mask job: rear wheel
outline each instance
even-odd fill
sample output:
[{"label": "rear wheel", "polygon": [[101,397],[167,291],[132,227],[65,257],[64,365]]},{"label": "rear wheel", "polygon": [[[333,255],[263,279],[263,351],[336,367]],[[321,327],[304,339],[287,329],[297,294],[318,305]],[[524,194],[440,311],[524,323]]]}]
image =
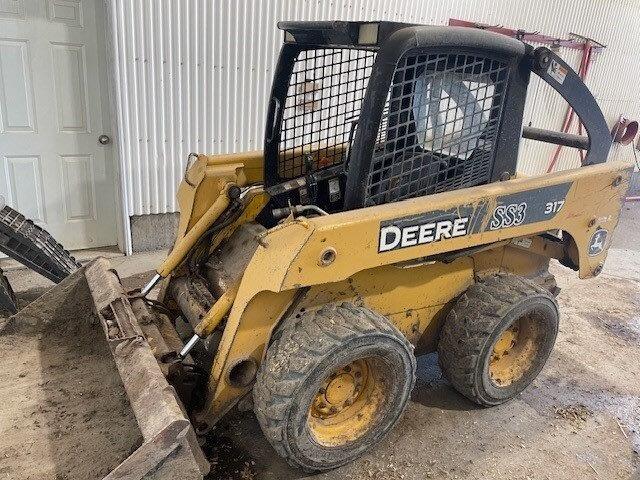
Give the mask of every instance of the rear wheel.
[{"label": "rear wheel", "polygon": [[509,274],[498,274],[481,279],[462,295],[447,317],[441,333],[438,349],[441,367],[445,375],[458,391],[476,403],[486,406],[498,405],[514,397],[525,389],[541,371],[552,350],[558,330],[559,316],[557,302],[548,290],[527,279]]},{"label": "rear wheel", "polygon": [[260,368],[254,391],[255,411],[264,433],[277,452],[288,460],[291,465],[309,470],[328,470],[352,461],[380,440],[394,425],[405,408],[415,381],[416,365],[412,347],[401,333],[384,317],[370,310],[350,304],[344,304],[339,306],[331,305],[312,312],[305,312],[285,319],[277,331]]}]

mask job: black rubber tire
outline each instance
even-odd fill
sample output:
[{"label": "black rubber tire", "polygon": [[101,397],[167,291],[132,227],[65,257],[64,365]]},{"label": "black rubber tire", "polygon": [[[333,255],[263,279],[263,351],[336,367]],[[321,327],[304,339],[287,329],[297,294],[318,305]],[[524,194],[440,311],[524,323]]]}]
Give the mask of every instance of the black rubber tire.
[{"label": "black rubber tire", "polygon": [[0,316],[5,314],[12,315],[17,313],[17,300],[14,292],[7,278],[4,273],[0,268]]},{"label": "black rubber tire", "polygon": [[[447,316],[441,332],[438,347],[439,361],[443,373],[457,391],[479,405],[492,406],[506,402],[522,392],[539,374],[551,353],[558,332],[559,316],[558,304],[550,292],[530,280],[511,274],[497,274],[480,279],[461,296]],[[492,382],[489,373],[489,363],[494,345],[502,333],[513,324],[515,320],[529,313],[534,313],[538,330],[536,340],[537,350],[531,364],[518,380],[506,386],[499,386]]]},{"label": "black rubber tire", "polygon": [[8,206],[4,206],[0,211],[0,251],[54,282],[59,283],[69,275],[78,269],[80,265],[71,254],[45,230],[17,211]]},{"label": "black rubber tire", "polygon": [[[375,445],[394,426],[406,407],[415,382],[416,363],[412,346],[397,328],[381,315],[368,309],[350,304],[324,306],[318,310],[302,312],[286,318],[278,328],[259,370],[253,392],[255,413],[266,437],[277,452],[293,466],[309,471],[329,470],[350,462]],[[333,369],[346,365],[357,358],[373,357],[380,360],[392,373],[384,405],[373,425],[358,438],[341,446],[327,446],[317,442],[307,424],[309,407],[322,382]]]}]

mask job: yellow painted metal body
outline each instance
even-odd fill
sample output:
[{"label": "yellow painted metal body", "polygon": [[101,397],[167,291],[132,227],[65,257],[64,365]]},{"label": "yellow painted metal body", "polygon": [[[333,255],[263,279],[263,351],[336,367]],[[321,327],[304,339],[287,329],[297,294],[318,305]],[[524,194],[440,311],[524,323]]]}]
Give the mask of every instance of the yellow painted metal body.
[{"label": "yellow painted metal body", "polygon": [[[597,274],[606,257],[610,235],[602,252],[590,257],[588,250],[589,241],[598,228],[612,232],[616,226],[632,167],[628,163],[612,162],[539,177],[522,178],[319,217],[290,219],[265,232],[239,283],[211,371],[205,408],[198,414],[199,420],[212,425],[252,387],[234,385],[229,376],[232,367],[248,359],[259,365],[274,328],[285,314],[304,308],[308,309],[330,302],[350,301],[362,304],[388,317],[420,351],[434,350],[443,318],[453,300],[481,275],[499,271],[528,275],[545,269],[549,258],[570,258],[579,268],[579,277],[586,278]],[[378,240],[382,221],[465,206],[475,211],[483,205],[487,207],[481,226],[487,226],[499,196],[567,183],[571,183],[564,205],[552,219],[496,230],[481,229],[475,233],[431,243],[378,253]],[[209,157],[200,156],[193,167],[196,187],[182,183],[179,194],[182,236],[205,214],[228,181],[243,185],[261,181],[261,155],[253,153],[244,155]],[[547,241],[538,234],[555,230],[563,230],[565,244]],[[252,220],[267,200],[261,196],[251,211],[235,224]],[[445,262],[440,256],[465,249],[473,249]],[[336,252],[327,258],[327,251]]]},{"label": "yellow painted metal body", "polygon": [[214,222],[227,208],[230,204],[230,200],[228,196],[228,191],[231,186],[237,184],[230,182],[220,183],[221,188],[220,193],[214,202],[183,236],[177,239],[174,247],[157,272],[163,277],[169,275],[185,258],[187,254],[201,237]]},{"label": "yellow painted metal body", "polygon": [[176,240],[171,252],[156,272],[165,278],[172,273],[186,257],[191,249],[199,238],[213,223],[228,206],[229,202],[226,192],[230,185],[235,184],[240,186],[258,183],[262,181],[262,165],[263,159],[262,152],[256,151],[239,154],[219,155],[215,156],[199,155],[195,156],[195,160],[185,172],[185,176],[178,189],[177,198],[180,211],[180,218]]},{"label": "yellow painted metal body", "polygon": [[236,296],[239,284],[234,284],[219,298],[195,328],[195,333],[201,338],[205,338],[212,334],[215,329],[220,323],[225,315],[228,313],[232,306]]}]

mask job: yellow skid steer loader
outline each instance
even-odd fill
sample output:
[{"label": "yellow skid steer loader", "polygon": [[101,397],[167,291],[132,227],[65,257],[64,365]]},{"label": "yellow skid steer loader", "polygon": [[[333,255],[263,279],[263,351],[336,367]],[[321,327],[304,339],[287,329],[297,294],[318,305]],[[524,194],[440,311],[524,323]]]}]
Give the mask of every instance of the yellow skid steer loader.
[{"label": "yellow skid steer loader", "polygon": [[[14,323],[52,319],[73,294],[91,300],[145,441],[109,475],[108,479],[201,478],[209,468],[197,441],[240,401],[252,406],[268,442],[292,465],[310,471],[331,469],[352,461],[380,440],[398,422],[415,384],[416,354],[438,351],[442,371],[456,390],[481,406],[499,405],[522,392],[541,371],[552,349],[558,329],[557,285],[547,266],[552,258],[587,279],[601,272],[629,182],[632,164],[606,161],[612,138],[597,103],[575,72],[551,50],[481,30],[381,22],[281,22],[284,41],[275,73],[266,122],[264,151],[225,155],[190,155],[178,193],[180,220],[176,243],[150,283],[139,292],[126,292],[106,259],[99,259],[81,269],[12,319]],[[558,92],[577,113],[588,134],[584,137],[522,126],[525,99],[531,72]],[[515,175],[519,147],[522,137],[586,151],[582,167],[532,178]],[[90,312],[75,312],[75,316],[88,323]],[[148,299],[157,284],[158,299]]]}]

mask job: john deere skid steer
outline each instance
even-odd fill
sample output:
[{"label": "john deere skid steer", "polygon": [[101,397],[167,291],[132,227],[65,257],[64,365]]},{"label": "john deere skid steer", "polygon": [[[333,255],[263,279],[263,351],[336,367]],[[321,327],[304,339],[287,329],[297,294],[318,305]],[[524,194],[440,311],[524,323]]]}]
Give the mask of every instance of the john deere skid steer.
[{"label": "john deere skid steer", "polygon": [[[201,478],[209,469],[196,438],[211,429],[236,404],[252,405],[266,438],[291,465],[307,470],[329,470],[353,460],[379,441],[398,421],[414,388],[417,354],[438,351],[441,369],[456,390],[481,406],[498,405],[521,393],[541,371],[553,347],[558,329],[557,286],[547,267],[553,258],[586,279],[600,273],[629,183],[632,164],[606,161],[612,139],[599,107],[576,73],[552,51],[482,30],[382,22],[283,22],[284,39],[269,100],[263,151],[226,155],[190,155],[179,191],[180,221],[175,244],[150,283],[141,292],[125,292],[109,263],[101,258],[84,267],[58,286],[91,297],[144,438],[142,445],[106,478]],[[557,91],[577,113],[589,137],[557,133],[523,126],[523,111],[531,72]],[[515,174],[521,137],[585,150],[581,168],[531,178]],[[50,294],[26,308],[31,316],[52,311]],[[156,300],[148,297],[157,284],[160,292]]]}]

